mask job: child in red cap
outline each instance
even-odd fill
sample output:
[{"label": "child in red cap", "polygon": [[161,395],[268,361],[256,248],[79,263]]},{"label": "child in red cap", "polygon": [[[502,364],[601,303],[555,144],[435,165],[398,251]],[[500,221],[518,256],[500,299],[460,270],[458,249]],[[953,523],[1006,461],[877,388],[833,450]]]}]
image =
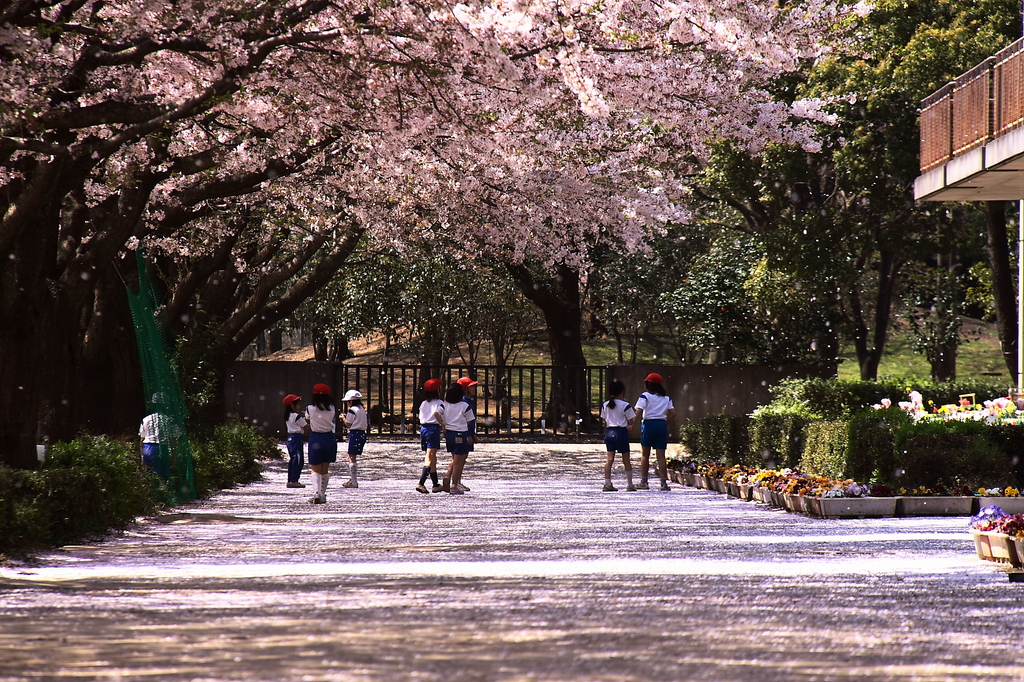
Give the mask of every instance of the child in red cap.
[{"label": "child in red cap", "polygon": [[286,432],[287,430],[286,445],[289,455],[287,488],[302,488],[306,487],[299,480],[304,463],[303,445],[304,447],[303,430],[309,424],[303,414],[301,404],[301,397],[294,394],[289,394],[282,400],[285,408]]},{"label": "child in red cap", "polygon": [[645,390],[637,400],[635,405],[636,421],[641,422],[641,479],[637,489],[649,490],[648,481],[649,461],[651,448],[655,449],[662,492],[670,490],[667,480],[667,468],[665,458],[668,437],[667,420],[672,418],[675,413],[673,402],[664,389],[661,374],[649,373],[645,380]]},{"label": "child in red cap", "polygon": [[306,417],[312,431],[309,439],[308,456],[312,472],[312,477],[315,490],[314,495],[309,501],[314,504],[326,504],[326,491],[329,480],[329,465],[337,461],[336,409],[330,393],[330,387],[325,384],[315,384],[313,391],[312,404],[307,407]]},{"label": "child in red cap", "polygon": [[441,429],[436,414],[442,402],[438,396],[442,381],[438,378],[431,378],[423,383],[423,398],[419,406],[420,436],[421,450],[425,453],[424,462],[419,482],[415,489],[421,493],[427,494],[428,490],[425,485],[427,477],[431,478],[433,486],[431,492],[442,492],[443,488],[439,482],[437,472],[437,453],[440,447],[441,435]]}]

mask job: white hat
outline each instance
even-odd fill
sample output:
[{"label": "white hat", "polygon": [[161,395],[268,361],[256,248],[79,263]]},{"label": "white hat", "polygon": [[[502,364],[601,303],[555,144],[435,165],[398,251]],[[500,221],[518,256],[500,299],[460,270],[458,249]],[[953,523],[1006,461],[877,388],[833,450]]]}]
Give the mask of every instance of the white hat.
[{"label": "white hat", "polygon": [[345,394],[341,400],[342,402],[351,401],[355,399],[359,399],[364,396],[358,390],[350,389]]}]

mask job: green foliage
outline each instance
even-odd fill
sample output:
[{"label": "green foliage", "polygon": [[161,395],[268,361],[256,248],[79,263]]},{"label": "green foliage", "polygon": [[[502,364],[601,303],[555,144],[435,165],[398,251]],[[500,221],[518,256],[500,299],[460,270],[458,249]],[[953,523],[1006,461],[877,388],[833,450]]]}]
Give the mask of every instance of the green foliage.
[{"label": "green foliage", "polygon": [[987,433],[990,441],[1002,452],[1009,462],[1015,477],[1015,484],[1018,488],[1024,486],[1024,424],[1000,424],[991,426]]},{"label": "green foliage", "polygon": [[751,449],[755,456],[755,462],[759,457],[761,465],[766,465],[770,468],[798,467],[804,451],[805,442],[804,429],[813,418],[802,405],[760,408],[751,415],[750,434]]},{"label": "green foliage", "polygon": [[688,351],[684,361],[693,362],[713,357],[726,361],[757,363],[796,363],[813,361],[810,340],[825,324],[822,318],[807,314],[808,301],[798,293],[799,286],[789,275],[771,268],[765,259],[753,257],[764,251],[760,240],[738,233],[726,233],[710,244],[706,251],[693,257],[689,266],[674,288],[661,295],[659,304],[673,319],[681,344]]},{"label": "green foliage", "polygon": [[844,464],[846,476],[860,481],[881,482],[889,483],[893,481],[897,470],[895,458],[896,438],[901,431],[913,424],[910,415],[896,407],[881,410],[867,409],[856,414],[849,422],[848,448]]},{"label": "green foliage", "polygon": [[680,442],[691,456],[701,461],[714,461],[729,465],[736,464],[744,464],[750,466],[759,466],[764,462],[754,460],[750,449],[749,434],[750,417],[744,415],[713,415],[683,425],[680,429]]},{"label": "green foliage", "polygon": [[843,420],[819,420],[808,423],[805,429],[805,448],[799,464],[800,469],[809,474],[839,478],[845,478],[846,462],[850,431],[848,422]]},{"label": "green foliage", "polygon": [[203,496],[220,489],[230,488],[239,483],[247,483],[260,479],[261,469],[259,460],[279,457],[280,453],[276,441],[262,436],[252,427],[235,418],[227,423],[214,427],[210,432],[197,438],[193,444],[193,453],[197,494]]},{"label": "green foliage", "polygon": [[0,466],[0,552],[18,552],[36,548],[65,544],[122,527],[138,516],[151,512],[155,506],[150,494],[153,477],[141,464],[141,459],[131,446],[123,442],[100,437],[83,436],[69,443],[55,443],[43,466],[35,471],[12,470]]},{"label": "green foliage", "polygon": [[907,487],[943,485],[947,487],[965,485],[973,489],[982,486],[1004,486],[1012,482],[1011,463],[997,446],[988,437],[990,427],[980,421],[924,422],[911,424],[900,430],[896,439],[896,474],[893,483]]},{"label": "green foliage", "polygon": [[[162,504],[174,501],[163,482],[145,468],[135,444],[103,437],[83,436],[69,443],[57,443],[52,446],[45,462],[38,470],[13,470],[0,465],[0,553],[16,553],[71,543],[125,526],[139,516],[151,513]],[[260,459],[280,457],[277,442],[259,435],[253,427],[237,422],[213,428],[208,437],[198,440],[195,480],[202,481],[204,494],[239,483],[252,482],[260,477]]]},{"label": "green foliage", "polygon": [[847,380],[811,378],[807,379],[787,379],[772,388],[773,403],[789,404],[804,403],[814,412],[827,419],[837,419],[846,418],[863,409],[880,403],[886,397],[894,404],[908,399],[909,392],[915,390],[921,393],[925,407],[957,403],[961,395],[974,395],[977,403],[1006,395],[1006,387],[981,380],[970,380],[937,383],[914,380],[851,381]]}]

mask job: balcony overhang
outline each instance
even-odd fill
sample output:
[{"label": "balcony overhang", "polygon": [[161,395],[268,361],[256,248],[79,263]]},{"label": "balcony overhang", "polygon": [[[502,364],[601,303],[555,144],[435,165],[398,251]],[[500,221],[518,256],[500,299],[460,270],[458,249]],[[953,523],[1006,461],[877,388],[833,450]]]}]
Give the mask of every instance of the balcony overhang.
[{"label": "balcony overhang", "polygon": [[982,146],[958,155],[943,165],[930,170],[915,179],[914,187],[915,199],[919,201],[988,201],[1007,200],[1014,201],[1024,199],[1024,127],[1014,129]]}]

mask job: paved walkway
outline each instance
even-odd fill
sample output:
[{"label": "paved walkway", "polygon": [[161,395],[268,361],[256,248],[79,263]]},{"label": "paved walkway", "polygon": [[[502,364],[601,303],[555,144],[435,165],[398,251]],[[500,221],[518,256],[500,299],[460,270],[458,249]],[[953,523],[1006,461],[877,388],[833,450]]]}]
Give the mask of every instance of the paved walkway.
[{"label": "paved walkway", "polygon": [[334,475],[327,506],[309,506],[304,490],[286,489],[283,463],[272,463],[263,481],[144,522],[114,540],[45,554],[37,566],[0,569],[0,680],[133,679],[166,680],[774,680],[1024,680],[1024,583],[1010,583],[1001,569],[976,559],[964,518],[817,520],[674,485],[673,492],[601,493],[599,446],[482,445],[470,460],[465,479],[473,491],[461,497],[415,493],[419,451],[407,444],[369,443],[359,490],[345,490]]}]

